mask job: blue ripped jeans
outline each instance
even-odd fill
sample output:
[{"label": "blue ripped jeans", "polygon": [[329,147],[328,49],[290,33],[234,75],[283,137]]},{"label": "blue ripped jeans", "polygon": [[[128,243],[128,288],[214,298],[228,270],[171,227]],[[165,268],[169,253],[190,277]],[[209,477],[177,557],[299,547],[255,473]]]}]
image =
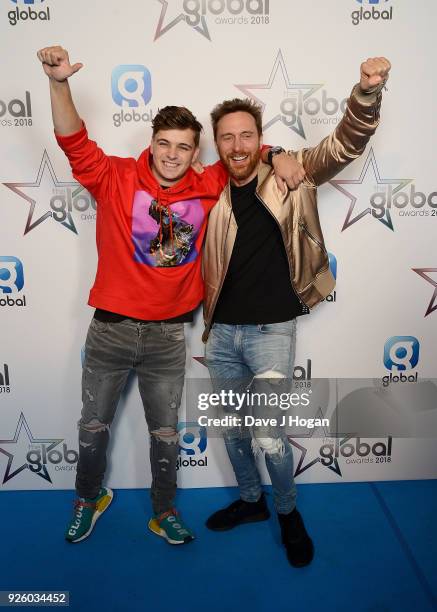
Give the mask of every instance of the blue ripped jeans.
[{"label": "blue ripped jeans", "polygon": [[[233,325],[216,323],[212,326],[206,346],[205,356],[215,393],[222,389],[240,391],[248,381],[254,391],[253,384],[269,384],[271,389],[275,389],[276,383],[289,385],[292,379],[295,353],[296,335],[296,319],[281,323],[253,325]],[[225,428],[223,434],[228,454],[233,467],[240,490],[241,499],[248,502],[258,501],[262,493],[262,486],[253,449],[260,448],[263,452],[273,488],[274,501],[277,512],[285,515],[294,509],[296,502],[296,488],[293,475],[293,457],[291,447],[283,427],[260,426],[246,427],[244,421],[241,425]],[[234,408],[227,407],[223,412],[229,414],[237,414]],[[259,414],[253,416],[266,416]]]}]

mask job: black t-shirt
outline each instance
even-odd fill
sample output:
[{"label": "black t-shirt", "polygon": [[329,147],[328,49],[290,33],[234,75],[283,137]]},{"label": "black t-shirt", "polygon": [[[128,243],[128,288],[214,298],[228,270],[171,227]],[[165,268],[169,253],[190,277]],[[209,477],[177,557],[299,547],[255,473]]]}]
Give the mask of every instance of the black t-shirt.
[{"label": "black t-shirt", "polygon": [[300,301],[291,284],[289,266],[284,244],[278,223],[256,195],[257,176],[249,183],[241,187],[231,186],[231,196],[233,212],[238,226],[237,235],[225,280],[215,310],[213,320],[218,323],[243,324],[276,323],[290,320],[309,311]]},{"label": "black t-shirt", "polygon": [[127,319],[142,323],[155,322],[178,323],[188,323],[193,322],[194,316],[194,311],[190,311],[182,314],[170,319],[161,320],[157,321],[151,321],[139,319],[134,318],[104,310],[100,309],[96,309],[94,314],[94,318],[100,321],[105,322],[117,323]]}]

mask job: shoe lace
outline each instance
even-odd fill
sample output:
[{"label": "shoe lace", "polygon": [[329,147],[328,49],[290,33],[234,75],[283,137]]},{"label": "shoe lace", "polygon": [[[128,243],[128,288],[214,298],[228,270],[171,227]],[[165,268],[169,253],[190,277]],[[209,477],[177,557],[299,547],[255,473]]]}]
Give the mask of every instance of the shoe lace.
[{"label": "shoe lace", "polygon": [[96,507],[96,502],[86,502],[85,500],[81,499],[77,499],[74,503],[74,509],[76,514],[79,511],[83,508],[90,508],[95,509]]},{"label": "shoe lace", "polygon": [[168,517],[172,515],[173,516],[177,517],[178,515],[177,509],[173,508],[169,510],[162,513],[156,517],[156,520],[160,523],[166,519]]},{"label": "shoe lace", "polygon": [[245,500],[239,499],[235,501],[229,506],[229,510],[234,513],[239,511],[241,507],[246,505],[248,503],[243,501]]},{"label": "shoe lace", "polygon": [[[169,510],[160,514],[156,519],[160,525],[166,518],[171,517],[179,518],[179,514],[175,508]],[[189,535],[189,531],[181,524],[179,519],[179,523],[173,523],[173,528],[177,530],[181,535]]]}]

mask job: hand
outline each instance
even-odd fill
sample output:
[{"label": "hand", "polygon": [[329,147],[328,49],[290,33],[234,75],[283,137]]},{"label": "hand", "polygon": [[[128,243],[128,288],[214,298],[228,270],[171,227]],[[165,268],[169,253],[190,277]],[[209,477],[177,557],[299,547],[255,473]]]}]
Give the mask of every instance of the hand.
[{"label": "hand", "polygon": [[68,52],[60,46],[54,46],[41,49],[37,53],[38,58],[42,63],[45,74],[51,79],[60,82],[67,80],[71,76],[83,67],[83,64],[79,63],[72,65],[70,63]]},{"label": "hand", "polygon": [[369,91],[376,87],[388,79],[388,74],[391,68],[390,62],[385,57],[378,57],[374,58],[369,58],[361,64],[360,71],[361,77],[360,86],[363,92]]},{"label": "hand", "polygon": [[198,160],[195,160],[191,165],[192,168],[196,173],[201,174],[204,172],[204,167],[202,163]]},{"label": "hand", "polygon": [[297,188],[305,178],[305,171],[302,165],[297,161],[295,157],[284,152],[273,156],[272,160],[272,164],[275,174],[275,178],[278,188],[282,193],[286,194],[287,188],[293,190]]}]

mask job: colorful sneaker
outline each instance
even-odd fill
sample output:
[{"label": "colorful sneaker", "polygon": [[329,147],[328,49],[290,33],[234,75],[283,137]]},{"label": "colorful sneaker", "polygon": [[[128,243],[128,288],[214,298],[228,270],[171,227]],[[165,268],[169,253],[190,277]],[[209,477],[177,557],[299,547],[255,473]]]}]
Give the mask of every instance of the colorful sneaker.
[{"label": "colorful sneaker", "polygon": [[113,498],[113,493],[111,489],[107,488],[102,488],[99,493],[95,498],[79,498],[75,501],[74,508],[74,514],[72,519],[67,528],[65,539],[71,543],[75,543],[83,540],[90,535],[97,520],[110,504]]},{"label": "colorful sneaker", "polygon": [[193,540],[195,536],[192,532],[183,522],[176,509],[172,509],[157,516],[151,519],[148,524],[149,529],[156,534],[166,539],[168,543],[175,545],[188,543]]}]

